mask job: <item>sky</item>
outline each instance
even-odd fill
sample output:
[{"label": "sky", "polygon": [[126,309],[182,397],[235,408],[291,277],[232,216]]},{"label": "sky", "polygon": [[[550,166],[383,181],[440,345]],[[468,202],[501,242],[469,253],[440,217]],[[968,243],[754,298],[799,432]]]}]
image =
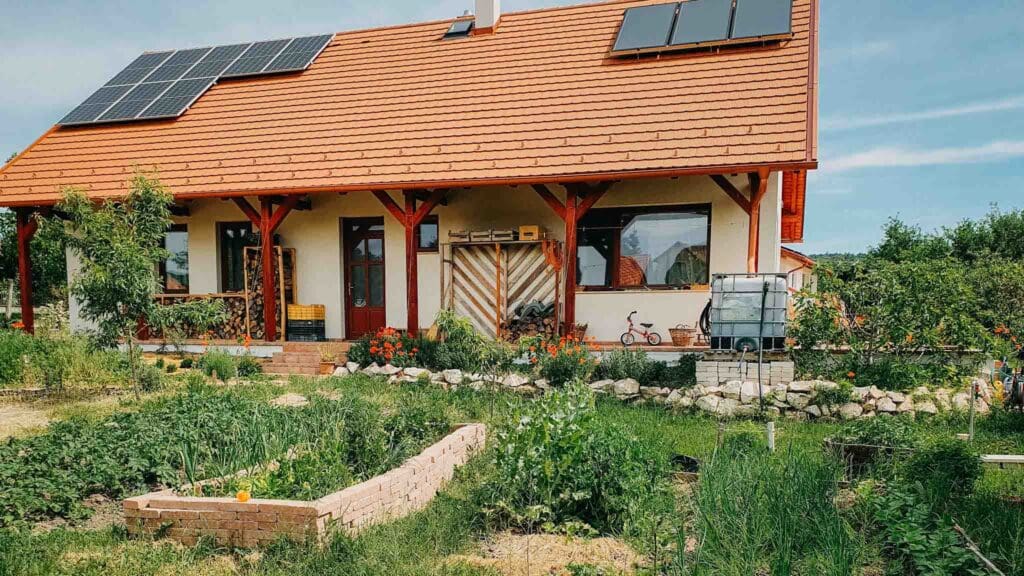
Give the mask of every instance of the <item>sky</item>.
[{"label": "sky", "polygon": [[[1002,209],[1024,208],[1024,7],[1020,0],[899,0],[821,0],[819,134],[819,168],[809,179],[804,243],[796,248],[808,253],[861,251],[876,242],[887,219],[893,216],[931,230],[983,215],[995,205]],[[448,18],[472,8],[473,0],[305,0],[301,3],[276,0],[76,1],[0,0],[0,161],[21,150],[141,52],[322,33]],[[568,0],[503,0],[504,12],[584,2]]]}]

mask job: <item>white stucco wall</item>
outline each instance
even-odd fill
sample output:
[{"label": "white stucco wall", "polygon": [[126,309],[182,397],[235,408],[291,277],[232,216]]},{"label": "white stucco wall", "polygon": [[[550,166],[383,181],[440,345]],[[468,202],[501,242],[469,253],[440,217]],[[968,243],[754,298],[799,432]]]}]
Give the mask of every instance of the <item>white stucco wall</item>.
[{"label": "white stucco wall", "polygon": [[[312,196],[313,210],[291,212],[278,230],[284,246],[296,249],[297,289],[299,303],[327,305],[326,329],[328,338],[344,338],[343,273],[341,237],[341,217],[383,216],[385,224],[386,296],[386,318],[389,325],[401,327],[406,324],[404,229],[370,192],[343,195],[325,194]],[[686,178],[626,181],[615,184],[595,207],[683,204],[711,204],[710,273],[746,271],[747,214],[707,177]],[[564,236],[563,224],[531,187],[455,189],[448,194],[448,205],[437,207],[441,240],[445,242],[451,229],[513,228],[523,224],[539,224],[552,237],[561,240]],[[710,294],[702,291],[622,291],[618,292],[579,292],[577,296],[577,321],[590,324],[590,333],[601,340],[616,340],[625,326],[625,316],[634,309],[644,321],[653,322],[667,339],[667,328],[679,323],[694,325]],[[190,292],[199,294],[219,292],[217,223],[247,220],[233,201],[205,200],[191,203],[191,216],[179,220],[188,224],[189,242]],[[780,177],[773,175],[762,205],[759,260],[762,272],[778,271],[781,206]],[[441,262],[438,253],[423,253],[418,256],[419,324],[429,327],[441,304],[440,284]],[[732,179],[739,189],[746,191],[746,177]],[[564,200],[560,186],[550,187]],[[400,193],[392,196],[400,203]],[[249,201],[258,207],[256,198]]]}]

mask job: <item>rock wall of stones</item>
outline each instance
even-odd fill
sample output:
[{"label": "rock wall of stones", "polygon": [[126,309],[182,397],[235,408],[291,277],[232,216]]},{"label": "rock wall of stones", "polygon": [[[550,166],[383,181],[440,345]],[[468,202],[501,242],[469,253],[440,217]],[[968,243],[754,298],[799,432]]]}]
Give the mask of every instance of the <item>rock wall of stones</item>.
[{"label": "rock wall of stones", "polygon": [[[771,416],[801,420],[822,418],[847,420],[873,417],[880,414],[897,415],[935,414],[947,411],[967,411],[971,407],[968,390],[918,388],[910,393],[884,391],[874,386],[853,388],[848,399],[836,402],[839,384],[825,380],[785,381],[786,374],[776,367],[776,382],[736,379],[715,385],[698,384],[692,387],[675,389],[643,386],[634,379],[592,381],[589,385],[596,393],[613,396],[625,402],[648,402],[676,410],[702,412],[723,417],[738,417],[753,416],[760,413],[763,399],[764,411]],[[539,394],[552,388],[546,380],[536,379],[517,373],[496,377],[451,370],[434,372],[421,368],[401,368],[390,365],[380,366],[373,364],[365,368],[350,362],[334,371],[336,376],[359,373],[386,377],[392,382],[431,382],[450,389],[465,386],[475,389],[502,387],[526,394]],[[992,400],[992,390],[984,379],[978,378],[973,383],[979,390],[976,412],[984,414],[989,411]]]}]

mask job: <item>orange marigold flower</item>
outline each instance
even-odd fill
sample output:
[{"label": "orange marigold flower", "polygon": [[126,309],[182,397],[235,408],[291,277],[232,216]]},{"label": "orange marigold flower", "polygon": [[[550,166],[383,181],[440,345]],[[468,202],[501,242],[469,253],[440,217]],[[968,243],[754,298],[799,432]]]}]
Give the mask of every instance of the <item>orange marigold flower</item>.
[{"label": "orange marigold flower", "polygon": [[856,374],[855,372],[851,371],[850,370],[847,374],[847,377],[851,379],[855,378]]},{"label": "orange marigold flower", "polygon": [[529,351],[532,353],[536,351],[536,347],[532,345],[530,346],[529,347]]},{"label": "orange marigold flower", "polygon": [[371,346],[368,351],[372,354],[377,354],[377,353],[379,350],[380,349],[375,346]]},{"label": "orange marigold flower", "polygon": [[403,343],[400,341],[398,341],[395,345],[396,348],[400,349],[403,347]]},{"label": "orange marigold flower", "polygon": [[538,358],[536,357],[532,357],[530,360],[531,363],[535,364],[538,362]]}]

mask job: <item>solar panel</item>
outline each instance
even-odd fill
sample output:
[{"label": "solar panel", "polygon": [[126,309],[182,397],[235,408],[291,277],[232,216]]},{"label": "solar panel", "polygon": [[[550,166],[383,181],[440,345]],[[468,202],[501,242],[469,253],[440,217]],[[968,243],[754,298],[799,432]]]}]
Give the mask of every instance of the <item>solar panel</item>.
[{"label": "solar panel", "polygon": [[731,38],[736,39],[785,37],[791,34],[792,0],[737,0],[733,22]]},{"label": "solar panel", "polygon": [[213,85],[217,78],[185,79],[177,81],[165,92],[141,113],[136,118],[140,119],[149,119],[175,117],[179,116]]},{"label": "solar panel", "polygon": [[334,35],[321,35],[306,37],[296,38],[272,61],[264,68],[263,73],[273,73],[305,70],[312,62],[326,47]]},{"label": "solar panel", "polygon": [[221,78],[226,78],[253,75],[261,73],[266,66],[289,44],[290,40],[276,40],[253,43],[246,52],[221,74]]},{"label": "solar panel", "polygon": [[672,3],[638,7],[627,9],[612,51],[631,50],[660,47],[667,44],[675,16],[678,3]]},{"label": "solar panel", "polygon": [[150,53],[145,53],[141,55],[104,85],[108,86],[134,84],[141,81],[175,52],[167,50],[166,52]]},{"label": "solar panel", "polygon": [[691,0],[680,3],[680,9],[670,41],[672,45],[692,44],[727,41],[729,37],[730,25],[732,13],[732,0]]},{"label": "solar panel", "polygon": [[173,117],[180,115],[219,79],[273,73],[305,70],[330,42],[334,35],[318,35],[305,37],[172,51],[150,52],[142,54],[58,122],[61,125],[80,125],[94,123]]},{"label": "solar panel", "polygon": [[194,65],[213,49],[210,48],[182,50],[178,51],[164,62],[160,67],[153,71],[153,73],[146,77],[145,82],[152,82],[172,80],[176,80],[180,78]]},{"label": "solar panel", "polygon": [[113,121],[133,119],[148,106],[159,97],[173,84],[169,81],[164,82],[144,83],[136,86],[96,120],[100,121]]}]

